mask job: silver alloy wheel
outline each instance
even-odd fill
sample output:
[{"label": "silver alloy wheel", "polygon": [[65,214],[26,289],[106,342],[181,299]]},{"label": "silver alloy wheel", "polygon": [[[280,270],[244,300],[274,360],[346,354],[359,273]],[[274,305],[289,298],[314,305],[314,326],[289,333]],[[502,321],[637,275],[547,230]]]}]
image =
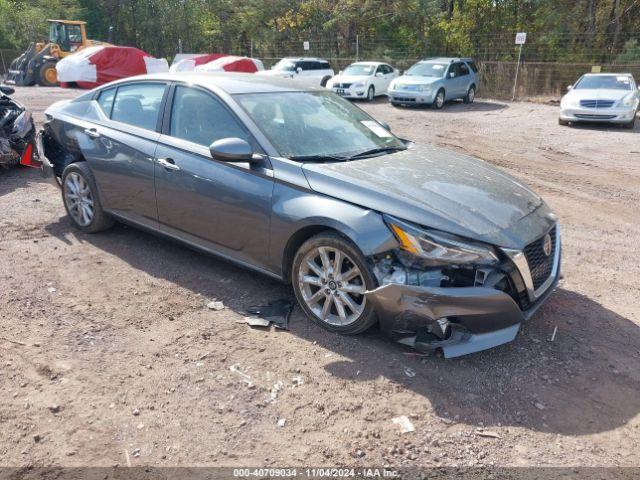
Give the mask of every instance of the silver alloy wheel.
[{"label": "silver alloy wheel", "polygon": [[374,98],[374,89],[373,87],[369,87],[367,94],[367,99],[368,101],[372,101]]},{"label": "silver alloy wheel", "polygon": [[468,92],[468,102],[471,103],[474,101],[475,95],[475,88],[471,87]]},{"label": "silver alloy wheel", "polygon": [[363,276],[359,268],[351,258],[339,249],[332,247],[318,247],[309,252],[301,262],[298,274],[298,284],[304,300],[308,308],[322,321],[332,325],[341,326],[349,325],[358,319],[364,310],[366,301],[365,293],[366,287]]},{"label": "silver alloy wheel", "polygon": [[438,109],[443,107],[444,103],[444,93],[443,91],[439,91],[437,94],[436,99],[436,105]]},{"label": "silver alloy wheel", "polygon": [[63,187],[64,198],[69,212],[73,218],[80,226],[85,227],[92,223],[94,216],[94,203],[90,187],[84,178],[76,172],[71,172],[66,176]]}]

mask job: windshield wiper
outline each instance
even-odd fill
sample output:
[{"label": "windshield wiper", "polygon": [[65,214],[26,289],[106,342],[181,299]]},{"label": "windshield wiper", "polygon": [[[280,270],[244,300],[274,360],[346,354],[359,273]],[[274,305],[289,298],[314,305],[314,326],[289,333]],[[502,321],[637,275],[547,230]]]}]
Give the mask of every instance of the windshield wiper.
[{"label": "windshield wiper", "polygon": [[324,155],[320,154],[321,155],[307,155],[293,156],[287,157],[291,160],[299,162],[322,162],[341,161],[341,162],[349,160],[349,157],[344,157],[328,155]]},{"label": "windshield wiper", "polygon": [[376,148],[360,152],[349,157],[347,160],[351,160],[377,154],[390,153],[406,150],[406,147],[379,147],[381,148]]}]

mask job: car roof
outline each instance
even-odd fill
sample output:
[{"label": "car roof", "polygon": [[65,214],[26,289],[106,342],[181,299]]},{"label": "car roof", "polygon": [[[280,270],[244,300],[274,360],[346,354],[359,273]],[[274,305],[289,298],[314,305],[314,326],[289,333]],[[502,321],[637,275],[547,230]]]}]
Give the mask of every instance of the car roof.
[{"label": "car roof", "polygon": [[251,73],[221,72],[169,72],[134,76],[107,85],[112,85],[134,81],[149,80],[180,81],[210,89],[218,89],[230,94],[283,92],[300,91],[326,91],[326,89],[318,87],[308,87],[294,79],[275,77]]},{"label": "car roof", "polygon": [[299,61],[311,61],[324,62],[328,63],[328,61],[324,59],[315,57],[283,57],[282,60]]},{"label": "car roof", "polygon": [[583,75],[586,76],[627,76],[631,77],[634,76],[630,73],[620,73],[606,72],[603,72],[599,73],[587,73]]},{"label": "car roof", "polygon": [[461,61],[470,62],[474,61],[470,58],[458,57],[435,57],[433,58],[428,58],[420,61],[419,63],[430,63],[428,62],[449,63],[457,62]]},{"label": "car roof", "polygon": [[383,62],[371,61],[359,61],[349,64],[352,65],[381,65],[385,64],[385,65],[387,64]]}]

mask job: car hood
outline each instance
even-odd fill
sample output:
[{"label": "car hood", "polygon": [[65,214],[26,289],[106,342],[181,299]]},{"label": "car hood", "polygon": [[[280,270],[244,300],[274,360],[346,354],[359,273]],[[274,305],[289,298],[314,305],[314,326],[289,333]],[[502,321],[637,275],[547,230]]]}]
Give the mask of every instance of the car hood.
[{"label": "car hood", "polygon": [[332,82],[337,83],[354,83],[363,81],[367,81],[370,77],[365,75],[335,75],[331,80]]},{"label": "car hood", "polygon": [[404,75],[395,79],[395,84],[397,85],[401,84],[408,85],[420,85],[431,84],[443,79],[441,77],[437,77],[415,76],[408,76]]},{"label": "car hood", "polygon": [[445,231],[504,247],[521,249],[552,224],[550,212],[539,196],[515,179],[483,161],[434,146],[415,144],[405,151],[349,162],[304,164],[303,169],[311,188],[315,191],[406,220],[419,225]]},{"label": "car hood", "polygon": [[632,93],[632,90],[608,89],[573,89],[565,96],[568,98],[575,98],[579,100],[619,100]]}]

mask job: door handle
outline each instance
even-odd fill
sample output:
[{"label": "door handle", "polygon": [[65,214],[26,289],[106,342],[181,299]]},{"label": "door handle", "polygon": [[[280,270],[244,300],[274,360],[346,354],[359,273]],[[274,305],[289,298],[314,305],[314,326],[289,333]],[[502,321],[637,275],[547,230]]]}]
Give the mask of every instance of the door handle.
[{"label": "door handle", "polygon": [[175,164],[175,162],[170,158],[158,158],[157,160],[158,164],[165,168],[167,170],[175,171],[179,171],[181,170],[179,166]]},{"label": "door handle", "polygon": [[101,137],[100,133],[98,132],[96,128],[88,128],[84,130],[84,133],[89,137],[93,139],[97,139]]}]

